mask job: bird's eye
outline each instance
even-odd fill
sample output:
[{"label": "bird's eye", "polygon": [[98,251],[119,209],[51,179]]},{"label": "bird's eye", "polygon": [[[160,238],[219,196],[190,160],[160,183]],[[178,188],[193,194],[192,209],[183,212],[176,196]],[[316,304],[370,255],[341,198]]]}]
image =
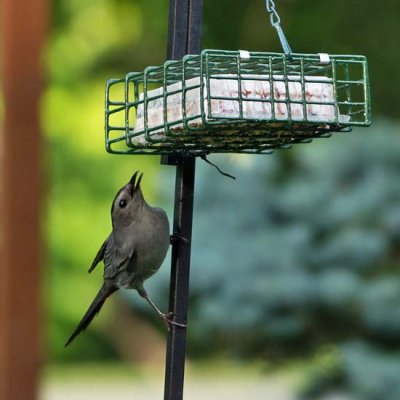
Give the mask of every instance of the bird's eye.
[{"label": "bird's eye", "polygon": [[127,204],[127,201],[125,199],[121,199],[123,200],[120,200],[119,205],[120,208],[125,208]]}]

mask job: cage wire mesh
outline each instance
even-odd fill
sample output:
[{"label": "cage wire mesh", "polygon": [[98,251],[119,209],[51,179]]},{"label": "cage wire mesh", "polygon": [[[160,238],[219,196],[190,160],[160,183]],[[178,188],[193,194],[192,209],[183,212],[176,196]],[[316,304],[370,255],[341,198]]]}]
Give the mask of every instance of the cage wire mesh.
[{"label": "cage wire mesh", "polygon": [[326,137],[337,131],[350,131],[353,126],[368,126],[370,122],[370,99],[367,62],[365,56],[345,55],[293,54],[289,56],[279,53],[209,50],[203,50],[200,55],[188,55],[177,61],[166,61],[162,66],[148,67],[142,72],[128,73],[124,79],[112,79],[107,82],[105,122],[106,132],[106,150],[112,153],[157,154],[170,154],[174,153],[198,155],[216,152],[255,153],[264,153],[280,148],[286,148],[296,143],[308,142],[317,137]]}]

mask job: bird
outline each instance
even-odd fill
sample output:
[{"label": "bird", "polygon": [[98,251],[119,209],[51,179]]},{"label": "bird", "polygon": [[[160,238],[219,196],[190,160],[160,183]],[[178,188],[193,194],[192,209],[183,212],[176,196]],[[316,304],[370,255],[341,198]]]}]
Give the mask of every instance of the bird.
[{"label": "bird", "polygon": [[145,299],[170,329],[170,324],[181,328],[187,325],[173,321],[173,313],[163,314],[148,295],[143,285],[144,281],[157,272],[166,256],[170,243],[180,239],[186,242],[179,234],[170,236],[168,218],[165,211],[161,208],[150,206],[145,200],[140,186],[143,174],[136,170],[127,184],[118,191],[113,201],[111,209],[112,232],[100,247],[88,271],[90,274],[102,260],[104,263],[103,284],[82,319],[65,344],[65,348],[88,326],[101,309],[107,298],[120,289],[135,289],[141,297]]}]

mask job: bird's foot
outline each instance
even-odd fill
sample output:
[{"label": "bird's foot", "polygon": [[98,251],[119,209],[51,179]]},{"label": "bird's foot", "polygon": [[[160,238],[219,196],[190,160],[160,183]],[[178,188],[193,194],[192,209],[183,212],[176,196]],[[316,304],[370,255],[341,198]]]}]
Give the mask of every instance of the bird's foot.
[{"label": "bird's foot", "polygon": [[189,240],[184,237],[180,234],[179,233],[175,233],[171,235],[170,236],[170,244],[175,244],[181,242],[185,244],[188,244],[189,242]]},{"label": "bird's foot", "polygon": [[182,324],[174,321],[172,319],[174,315],[174,313],[172,312],[170,312],[166,314],[160,313],[160,316],[163,320],[167,327],[168,331],[170,331],[172,325],[182,328],[186,328],[187,326],[186,324]]}]

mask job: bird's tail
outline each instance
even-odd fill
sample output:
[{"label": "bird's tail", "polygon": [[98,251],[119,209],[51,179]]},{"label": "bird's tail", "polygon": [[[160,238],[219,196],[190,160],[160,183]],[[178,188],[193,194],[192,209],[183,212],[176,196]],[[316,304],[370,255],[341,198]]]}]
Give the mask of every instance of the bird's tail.
[{"label": "bird's tail", "polygon": [[118,289],[112,282],[106,280],[85,314],[75,330],[70,337],[64,346],[66,347],[70,344],[79,333],[87,328],[90,323],[95,316],[101,309],[106,299]]}]

